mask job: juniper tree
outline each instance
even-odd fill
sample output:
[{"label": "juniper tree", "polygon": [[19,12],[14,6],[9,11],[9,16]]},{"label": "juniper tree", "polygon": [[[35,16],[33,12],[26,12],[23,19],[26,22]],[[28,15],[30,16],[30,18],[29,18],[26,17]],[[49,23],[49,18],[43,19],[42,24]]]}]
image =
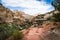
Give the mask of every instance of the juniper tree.
[{"label": "juniper tree", "polygon": [[0,0],[0,5],[2,5],[2,1]]},{"label": "juniper tree", "polygon": [[52,6],[54,6],[54,8],[60,11],[60,0],[53,0],[52,2]]}]

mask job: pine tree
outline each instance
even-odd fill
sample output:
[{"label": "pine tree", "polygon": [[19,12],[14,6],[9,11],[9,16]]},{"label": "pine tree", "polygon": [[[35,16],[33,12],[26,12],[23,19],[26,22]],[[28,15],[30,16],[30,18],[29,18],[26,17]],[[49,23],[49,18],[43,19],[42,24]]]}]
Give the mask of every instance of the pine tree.
[{"label": "pine tree", "polygon": [[52,2],[52,6],[54,6],[54,8],[59,10],[60,12],[60,0],[53,0]]},{"label": "pine tree", "polygon": [[2,5],[2,1],[0,0],[0,5]]}]

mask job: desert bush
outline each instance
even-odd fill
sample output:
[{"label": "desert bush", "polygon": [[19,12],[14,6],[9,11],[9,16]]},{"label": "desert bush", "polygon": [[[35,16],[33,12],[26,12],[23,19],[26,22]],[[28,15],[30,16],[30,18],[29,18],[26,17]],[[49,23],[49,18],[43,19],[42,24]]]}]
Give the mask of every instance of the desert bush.
[{"label": "desert bush", "polygon": [[12,36],[13,36],[13,40],[21,40],[23,36],[22,32],[20,32],[17,30],[15,30]]},{"label": "desert bush", "polygon": [[12,24],[11,25],[7,24],[0,24],[0,40],[4,40],[12,35],[15,30],[19,30],[19,28],[16,28],[18,27]]}]

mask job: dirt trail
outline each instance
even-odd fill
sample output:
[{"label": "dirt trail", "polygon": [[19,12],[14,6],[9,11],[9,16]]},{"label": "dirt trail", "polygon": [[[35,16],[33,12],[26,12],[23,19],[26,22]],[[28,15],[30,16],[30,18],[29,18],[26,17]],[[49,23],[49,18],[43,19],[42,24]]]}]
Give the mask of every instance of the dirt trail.
[{"label": "dirt trail", "polygon": [[43,27],[44,28],[33,27],[35,28],[30,28],[26,30],[25,29],[23,33],[24,35],[24,36],[22,40],[59,40],[60,38],[59,36],[49,31],[50,29],[54,27],[55,26],[51,23],[52,24],[49,24],[45,25],[47,24],[42,25]]},{"label": "dirt trail", "polygon": [[[44,35],[45,36],[43,32],[44,32],[43,28],[39,28],[35,27],[37,28],[32,28],[28,31],[25,33],[23,40],[41,40],[39,39],[43,40],[42,39]],[[42,35],[43,35],[43,36],[42,36]]]}]

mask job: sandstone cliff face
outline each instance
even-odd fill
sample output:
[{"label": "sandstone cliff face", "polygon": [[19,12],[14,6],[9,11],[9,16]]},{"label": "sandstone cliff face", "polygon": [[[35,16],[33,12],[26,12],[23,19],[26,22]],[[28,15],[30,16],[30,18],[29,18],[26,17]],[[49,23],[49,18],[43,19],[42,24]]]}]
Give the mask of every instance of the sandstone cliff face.
[{"label": "sandstone cliff face", "polygon": [[13,20],[13,12],[11,11],[7,8],[5,8],[5,7],[0,5],[0,17],[2,21],[1,20],[1,24],[3,22],[12,22]]},{"label": "sandstone cliff face", "polygon": [[4,22],[9,23],[16,23],[20,25],[20,24],[24,24],[27,20],[30,21],[33,17],[33,16],[23,13],[25,12],[14,10],[16,11],[11,11],[10,9],[3,7],[5,6],[0,5],[0,20],[1,18],[0,23]]},{"label": "sandstone cliff face", "polygon": [[19,14],[17,15],[22,17],[21,18],[29,20],[30,20],[35,16],[29,15],[21,11],[16,10],[12,11],[16,14]]},{"label": "sandstone cliff face", "polygon": [[13,19],[15,23],[19,24],[23,24],[25,22],[25,18],[21,15],[23,14],[18,12],[19,11],[14,11],[13,17],[14,15]]},{"label": "sandstone cliff face", "polygon": [[53,15],[56,14],[60,13],[58,10],[53,10],[53,11],[43,14],[38,14],[37,16],[33,17],[32,21],[34,25],[35,24],[40,24],[45,22],[49,22],[51,20],[49,19],[48,21],[48,18],[52,18],[53,21],[53,18],[54,20]]},{"label": "sandstone cliff face", "polygon": [[[14,17],[12,18],[14,18],[14,22],[18,22],[18,24],[22,24],[26,23],[26,21],[30,21],[33,17],[33,16],[26,14],[24,12],[16,10],[13,11],[14,15],[13,13]],[[27,23],[28,23],[29,22],[27,22]]]},{"label": "sandstone cliff face", "polygon": [[39,14],[32,19],[39,20],[47,20],[47,18],[53,16],[55,14],[59,13],[59,11],[57,10],[53,10],[53,11],[43,14]]}]

